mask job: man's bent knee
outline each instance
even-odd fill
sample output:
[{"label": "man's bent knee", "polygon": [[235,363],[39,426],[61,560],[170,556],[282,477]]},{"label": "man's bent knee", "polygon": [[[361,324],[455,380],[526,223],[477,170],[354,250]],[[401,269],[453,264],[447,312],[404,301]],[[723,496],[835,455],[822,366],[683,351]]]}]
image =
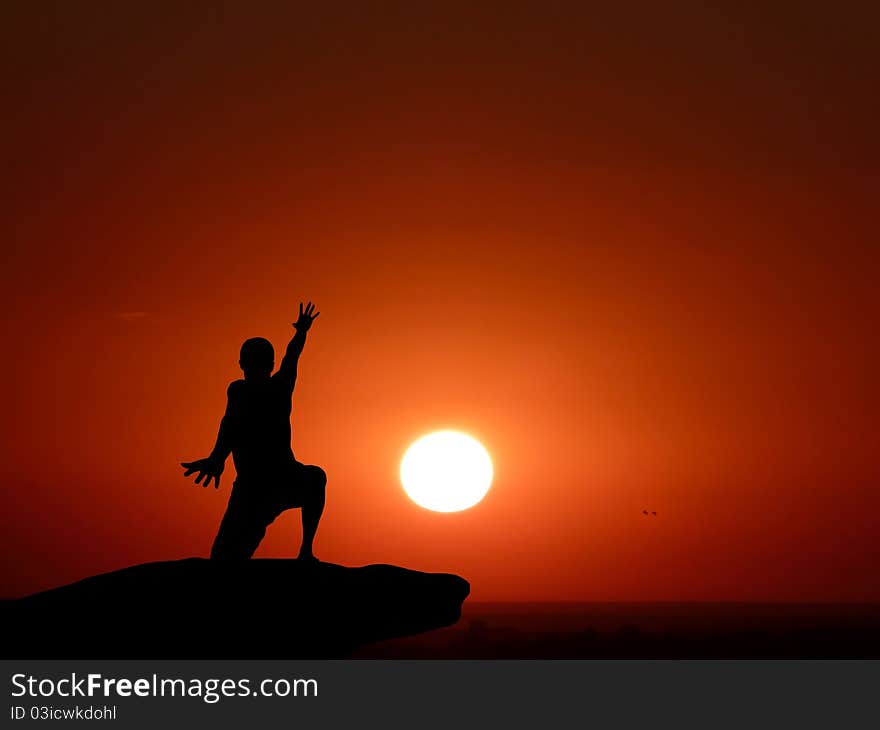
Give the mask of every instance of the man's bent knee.
[{"label": "man's bent knee", "polygon": [[318,502],[322,502],[325,496],[327,479],[326,474],[322,468],[315,466],[308,466],[308,476],[306,492],[306,500],[312,503]]},{"label": "man's bent knee", "polygon": [[311,484],[316,485],[323,489],[326,485],[327,481],[327,476],[325,471],[321,467],[315,466],[308,466],[309,474],[309,480]]}]

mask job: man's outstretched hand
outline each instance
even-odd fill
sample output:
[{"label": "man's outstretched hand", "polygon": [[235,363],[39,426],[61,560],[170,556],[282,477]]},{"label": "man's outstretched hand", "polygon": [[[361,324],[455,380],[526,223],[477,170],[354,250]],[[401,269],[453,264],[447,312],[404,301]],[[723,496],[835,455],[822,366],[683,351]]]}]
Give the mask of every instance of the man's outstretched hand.
[{"label": "man's outstretched hand", "polygon": [[209,457],[191,462],[182,462],[181,465],[185,470],[184,474],[185,478],[198,471],[195,481],[196,484],[202,483],[202,487],[207,487],[213,478],[215,487],[219,489],[220,477],[224,470],[224,464]]},{"label": "man's outstretched hand", "polygon": [[314,320],[319,316],[320,312],[315,312],[315,305],[310,302],[309,301],[304,310],[303,304],[300,302],[298,320],[293,325],[298,331],[307,332],[310,328]]}]

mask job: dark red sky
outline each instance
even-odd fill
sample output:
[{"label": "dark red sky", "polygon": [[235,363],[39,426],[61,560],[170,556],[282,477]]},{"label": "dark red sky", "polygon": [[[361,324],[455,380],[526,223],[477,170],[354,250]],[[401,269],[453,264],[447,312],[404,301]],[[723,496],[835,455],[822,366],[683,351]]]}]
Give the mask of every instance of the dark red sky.
[{"label": "dark red sky", "polygon": [[[446,3],[337,5],[125,3],[4,4],[2,24],[4,296],[3,567],[0,594],[15,595],[136,562],[206,554],[228,493],[205,492],[180,478],[176,462],[209,452],[243,338],[264,334],[282,348],[299,299],[315,300],[323,310],[303,357],[294,407],[294,448],[299,459],[326,467],[330,496],[317,547],[323,559],[347,563],[387,562],[466,575],[476,600],[880,600],[876,570],[880,529],[880,346],[877,335],[880,18],[875,4],[774,2],[754,9],[696,2],[591,8],[588,3]],[[480,437],[496,461],[494,488],[477,508],[451,516],[429,513],[408,502],[396,475],[406,444],[428,430],[454,426]],[[291,555],[298,516],[289,514],[273,527],[259,555]]]}]

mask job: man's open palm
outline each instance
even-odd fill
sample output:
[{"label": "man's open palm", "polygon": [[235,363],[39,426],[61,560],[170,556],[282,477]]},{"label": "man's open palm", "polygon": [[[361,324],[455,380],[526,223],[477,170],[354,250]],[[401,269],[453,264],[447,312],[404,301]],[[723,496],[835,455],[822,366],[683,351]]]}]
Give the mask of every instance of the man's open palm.
[{"label": "man's open palm", "polygon": [[195,481],[196,485],[202,483],[202,487],[207,487],[213,478],[215,487],[219,489],[220,479],[224,469],[224,464],[210,458],[206,458],[190,462],[182,462],[181,466],[185,469],[184,476],[187,477],[198,471]]},{"label": "man's open palm", "polygon": [[310,302],[308,302],[304,309],[303,303],[300,303],[299,308],[299,315],[297,320],[293,325],[297,330],[306,331],[310,328],[314,320],[319,316],[320,312],[315,312],[316,306]]}]

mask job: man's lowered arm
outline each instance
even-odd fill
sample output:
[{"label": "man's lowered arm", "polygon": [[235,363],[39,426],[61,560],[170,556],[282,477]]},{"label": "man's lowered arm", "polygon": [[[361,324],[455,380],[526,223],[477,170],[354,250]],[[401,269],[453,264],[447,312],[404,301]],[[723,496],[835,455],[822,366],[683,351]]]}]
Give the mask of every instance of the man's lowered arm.
[{"label": "man's lowered arm", "polygon": [[233,449],[233,431],[234,413],[235,391],[236,383],[232,383],[227,390],[227,406],[223,417],[221,420],[215,445],[209,457],[209,458],[223,465]]},{"label": "man's lowered arm", "polygon": [[220,478],[225,468],[225,462],[233,448],[233,432],[235,393],[236,383],[232,383],[227,390],[227,405],[225,413],[221,421],[215,445],[209,457],[191,462],[182,462],[181,466],[185,469],[184,477],[188,476],[194,472],[198,472],[195,481],[198,485],[204,479],[203,487],[207,487],[214,478],[215,488],[219,488]]}]

